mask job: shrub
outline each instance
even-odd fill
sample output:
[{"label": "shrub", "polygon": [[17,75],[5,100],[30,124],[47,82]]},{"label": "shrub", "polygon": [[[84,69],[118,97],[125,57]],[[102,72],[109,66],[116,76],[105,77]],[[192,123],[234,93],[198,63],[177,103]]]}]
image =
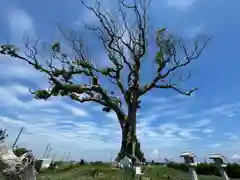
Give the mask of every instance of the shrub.
[{"label": "shrub", "polygon": [[40,172],[41,167],[43,160],[35,160],[35,168],[37,172]]},{"label": "shrub", "polygon": [[[214,164],[201,163],[197,165],[196,170],[197,174],[206,175],[212,175],[221,176],[219,171],[218,170],[215,166]],[[228,164],[226,168],[226,171],[229,177],[232,178],[240,178],[240,165],[238,164]],[[183,163],[179,163],[171,162],[170,164],[169,162],[167,166],[171,168],[177,169],[188,173],[189,169],[187,165]]]},{"label": "shrub", "polygon": [[227,174],[230,176],[228,177],[235,178],[240,178],[240,165],[235,163],[233,164],[228,164],[228,166],[226,168]]},{"label": "shrub", "polygon": [[52,161],[49,166],[48,169],[52,170],[56,169],[56,163]]},{"label": "shrub", "polygon": [[79,163],[80,165],[84,165],[85,163],[84,159],[81,159]]}]

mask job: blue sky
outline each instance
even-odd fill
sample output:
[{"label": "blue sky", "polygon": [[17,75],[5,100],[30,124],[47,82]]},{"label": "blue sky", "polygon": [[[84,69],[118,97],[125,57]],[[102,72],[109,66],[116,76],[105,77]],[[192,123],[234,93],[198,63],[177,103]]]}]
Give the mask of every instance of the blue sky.
[{"label": "blue sky", "polygon": [[[238,22],[240,14],[238,9],[240,2],[236,0],[229,2],[221,0],[217,1],[197,0],[153,0],[149,15],[153,29],[165,27],[171,32],[188,40],[192,40],[198,33],[208,34],[212,40],[210,44],[199,59],[191,65],[192,78],[182,85],[189,88],[196,87],[200,89],[190,97],[181,96],[170,90],[155,90],[143,98],[143,104],[138,116],[138,135],[147,159],[154,159],[167,157],[179,160],[179,155],[184,151],[193,150],[201,160],[211,152],[222,153],[230,159],[240,158],[239,133],[238,129],[240,124],[239,119],[240,96],[238,92],[238,78],[240,74],[238,70],[240,63],[238,53],[238,47],[240,27]],[[52,150],[51,155],[56,153],[58,158],[62,157],[64,152],[71,152],[71,159],[77,159],[84,158],[90,160],[109,160],[111,156],[115,157],[120,145],[120,130],[115,115],[111,113],[107,114],[102,112],[100,107],[95,104],[81,104],[71,101],[66,98],[55,97],[47,101],[33,99],[28,90],[30,88],[47,87],[46,77],[25,64],[17,61],[12,61],[6,57],[0,56],[0,126],[9,130],[8,144],[12,144],[21,127],[26,127],[17,145],[32,149],[36,156],[41,157],[47,144],[51,142]],[[73,0],[71,4],[66,1],[39,1],[33,2],[29,0],[2,0],[0,10],[0,43],[12,43],[23,47],[23,36],[28,35],[33,38],[40,37],[47,43],[61,38],[56,28],[58,23],[67,28],[72,28],[83,34],[86,33],[82,26],[82,21],[92,24],[97,23],[90,13],[83,8],[78,0]],[[91,58],[96,59],[99,64],[107,63],[102,50],[88,34],[88,42],[92,51]],[[146,70],[142,73],[146,75],[145,81],[150,80],[149,75],[152,71],[151,66],[146,66]],[[111,9],[110,1],[104,1],[106,9]],[[151,65],[152,59],[147,60]]]}]

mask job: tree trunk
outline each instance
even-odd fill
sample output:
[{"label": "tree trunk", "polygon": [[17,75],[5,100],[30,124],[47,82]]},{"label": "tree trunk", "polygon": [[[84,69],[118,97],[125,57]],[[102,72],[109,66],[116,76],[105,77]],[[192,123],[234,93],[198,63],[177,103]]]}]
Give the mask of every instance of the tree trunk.
[{"label": "tree trunk", "polygon": [[31,152],[28,152],[18,157],[14,154],[12,150],[8,150],[6,146],[2,144],[0,146],[0,169],[7,180],[36,180],[36,175],[34,158]]},{"label": "tree trunk", "polygon": [[131,129],[131,127],[130,123],[126,122],[122,128],[122,133],[121,148],[116,159],[118,161],[126,154],[132,155],[132,138],[130,137],[135,136],[135,155],[140,161],[143,160],[144,160],[144,155],[141,150],[140,144],[136,135],[136,132],[133,136]]},{"label": "tree trunk", "polygon": [[[132,96],[132,100],[131,103],[128,104],[128,114],[127,119],[124,119],[124,121],[120,121],[122,132],[122,139],[120,152],[118,155],[117,160],[119,160],[126,154],[127,154],[133,157],[131,158],[140,161],[144,159],[143,154],[141,151],[140,146],[140,144],[137,139],[136,130],[137,117],[136,117],[138,105],[138,99],[137,92],[133,91],[131,95]],[[120,119],[121,117],[119,116],[118,118]]]}]

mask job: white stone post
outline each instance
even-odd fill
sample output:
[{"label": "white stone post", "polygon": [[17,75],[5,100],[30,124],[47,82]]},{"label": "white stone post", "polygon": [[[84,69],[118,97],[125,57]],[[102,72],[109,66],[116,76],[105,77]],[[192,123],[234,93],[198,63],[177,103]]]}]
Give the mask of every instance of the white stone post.
[{"label": "white stone post", "polygon": [[185,162],[189,167],[189,172],[191,173],[192,179],[193,180],[198,180],[198,177],[195,169],[197,165],[197,164],[194,159],[195,158],[197,157],[191,152],[185,152],[187,153],[183,153],[180,157],[183,157]]},{"label": "white stone post", "polygon": [[225,168],[220,167],[219,169],[220,173],[224,180],[229,180],[229,178],[226,172]]},{"label": "white stone post", "polygon": [[214,162],[214,163],[218,169],[220,173],[222,178],[224,179],[222,180],[229,180],[229,178],[227,174],[225,169],[227,165],[223,163],[225,162],[222,161],[226,160],[226,158],[220,154],[211,154],[209,158],[210,160],[211,158]]},{"label": "white stone post", "polygon": [[198,180],[198,178],[195,168],[190,166],[189,169],[192,176],[192,180]]}]

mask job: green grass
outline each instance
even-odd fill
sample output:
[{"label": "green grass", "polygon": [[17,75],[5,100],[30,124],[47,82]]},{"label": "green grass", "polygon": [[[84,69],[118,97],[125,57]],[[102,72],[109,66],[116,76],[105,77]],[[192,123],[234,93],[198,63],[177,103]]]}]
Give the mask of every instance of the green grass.
[{"label": "green grass", "polygon": [[[71,166],[67,165],[63,165],[65,166],[62,166],[56,170],[43,170],[40,174],[39,172],[37,180],[132,180],[131,176],[123,170],[115,169],[108,167],[110,166],[102,165],[82,165],[84,166],[76,165]],[[160,166],[155,166],[151,167],[145,167],[144,174],[142,180],[149,180],[150,177],[151,179],[152,180],[168,180],[168,175],[170,178],[170,180],[191,180],[191,175],[188,173],[177,170],[171,168]],[[201,180],[222,180],[222,177],[203,175],[198,175],[198,179]],[[0,177],[0,180],[4,180],[4,178]],[[236,180],[240,180],[240,179],[233,179]]]},{"label": "green grass", "polygon": [[[171,180],[182,180],[180,179],[187,180],[191,180],[191,174],[186,172],[184,172],[170,168],[161,166],[157,166],[146,170],[144,174],[145,175],[149,177],[153,180],[167,180],[169,175]],[[221,177],[206,175],[198,175],[198,179],[201,180],[219,180],[223,179]],[[235,180],[237,180],[236,178]]]},{"label": "green grass", "polygon": [[[74,165],[74,167],[70,168],[61,168],[55,171],[50,171],[48,170],[43,172],[38,175],[38,180],[114,180],[128,180],[132,179],[129,174],[128,174],[122,170],[113,169],[109,167],[105,166],[97,165],[88,165],[80,166]],[[168,180],[168,175],[170,178],[170,180],[191,180],[191,175],[188,173],[173,169],[161,166],[150,167],[145,167],[144,177],[149,177],[147,178],[142,178],[143,180],[146,179],[150,178],[153,180]],[[199,180],[220,180],[221,178],[222,177],[212,176],[200,175],[198,176]]]},{"label": "green grass", "polygon": [[71,168],[67,167],[61,167],[55,171],[46,170],[41,173],[39,173],[38,180],[86,180],[97,180],[95,179],[102,180],[111,180],[115,178],[117,180],[119,180],[123,178],[124,176],[124,172],[119,170],[110,168],[110,167],[99,165],[85,165],[81,166],[77,165],[75,165]]}]

